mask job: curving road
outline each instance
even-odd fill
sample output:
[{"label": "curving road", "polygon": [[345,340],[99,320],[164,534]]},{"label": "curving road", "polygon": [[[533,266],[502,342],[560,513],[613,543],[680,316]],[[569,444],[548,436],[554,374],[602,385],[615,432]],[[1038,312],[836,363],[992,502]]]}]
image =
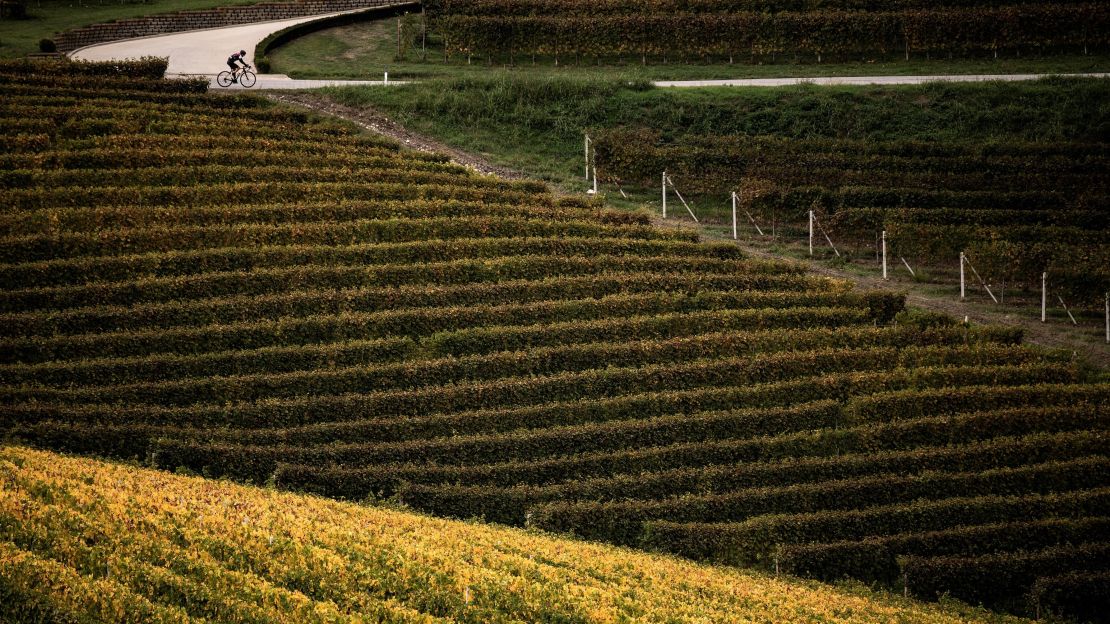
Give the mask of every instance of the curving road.
[{"label": "curving road", "polygon": [[[169,58],[167,76],[207,76],[215,86],[215,75],[226,68],[226,58],[241,48],[252,54],[256,45],[270,34],[294,25],[367,9],[358,9],[351,11],[204,30],[192,31],[105,43],[79,49],[69,54],[73,59],[104,60],[157,56]],[[962,82],[1034,80],[1048,76],[1044,74],[1005,74],[997,75],[870,76],[844,77],[770,78],[725,80],[661,81],[652,83],[656,87],[685,88],[730,86],[745,87],[776,87],[803,84],[830,85],[919,84],[939,81]],[[339,85],[384,85],[386,81],[325,80],[295,80],[280,74],[259,74],[257,89],[306,89]],[[1108,73],[1068,74],[1063,76],[1102,78],[1110,77]]]},{"label": "curving road", "polygon": [[[146,56],[169,57],[169,62],[166,73],[168,77],[207,76],[215,87],[215,75],[227,68],[226,60],[232,53],[241,49],[248,51],[248,64],[256,45],[271,34],[294,25],[368,9],[357,9],[352,11],[324,14],[291,19],[176,33],[118,41],[84,47],[72,52],[69,56],[74,59],[95,61],[135,58]],[[334,85],[375,84],[382,85],[382,81],[294,80],[280,74],[261,74],[255,88],[268,89],[303,89]]]}]

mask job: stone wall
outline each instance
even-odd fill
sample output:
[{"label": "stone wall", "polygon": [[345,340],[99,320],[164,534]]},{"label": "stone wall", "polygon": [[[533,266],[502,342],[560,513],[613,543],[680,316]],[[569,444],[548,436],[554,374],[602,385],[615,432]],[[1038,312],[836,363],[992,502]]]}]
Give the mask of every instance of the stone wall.
[{"label": "stone wall", "polygon": [[125,19],[73,29],[57,34],[54,38],[58,51],[67,53],[85,46],[111,41],[201,29],[236,25],[248,23],[286,19],[363,8],[396,4],[398,0],[299,0],[291,2],[269,2],[261,4],[176,12],[137,18]]}]

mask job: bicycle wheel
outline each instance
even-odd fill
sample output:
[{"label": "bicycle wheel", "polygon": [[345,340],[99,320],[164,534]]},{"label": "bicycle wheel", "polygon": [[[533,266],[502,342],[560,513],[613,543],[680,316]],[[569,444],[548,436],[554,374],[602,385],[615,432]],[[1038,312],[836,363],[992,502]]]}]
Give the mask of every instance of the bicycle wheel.
[{"label": "bicycle wheel", "polygon": [[239,78],[239,82],[244,88],[248,88],[253,87],[256,83],[257,78],[255,74],[248,70],[244,70],[241,74]]},{"label": "bicycle wheel", "polygon": [[217,84],[222,87],[229,87],[232,83],[232,77],[230,72],[225,70],[221,72],[217,75]]}]

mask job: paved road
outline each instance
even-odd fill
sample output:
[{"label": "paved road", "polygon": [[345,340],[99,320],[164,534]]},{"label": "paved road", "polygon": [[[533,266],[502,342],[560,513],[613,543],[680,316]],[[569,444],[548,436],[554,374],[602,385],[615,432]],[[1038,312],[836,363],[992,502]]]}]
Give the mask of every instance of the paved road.
[{"label": "paved road", "polygon": [[[192,31],[118,41],[81,48],[69,54],[72,58],[92,61],[156,56],[169,58],[167,76],[201,76],[210,78],[213,82],[216,74],[227,68],[226,58],[239,49],[248,50],[248,63],[257,44],[270,34],[294,25],[345,13],[341,12],[276,21],[263,22],[205,30]],[[291,80],[287,76],[262,74],[255,88],[274,89],[304,89],[341,84],[382,84],[382,81]],[[367,10],[359,9],[352,12]]]},{"label": "paved road", "polygon": [[[234,50],[245,49],[250,57],[259,42],[270,34],[293,25],[341,14],[334,13],[299,18],[171,34],[113,42],[82,48],[71,53],[72,58],[90,60],[104,60],[156,56],[169,57],[167,76],[207,76],[215,87],[215,75],[226,68],[226,59]],[[1045,76],[1038,74],[1009,74],[1005,75],[889,76],[797,78],[775,78],[685,81],[659,81],[652,84],[659,87],[702,87],[725,86],[770,87],[804,84],[834,85],[911,84],[939,81],[961,82],[1034,80]],[[282,75],[264,75],[259,76],[255,89],[309,89],[327,86],[354,85],[383,85],[385,81],[294,80]],[[1091,74],[1069,74],[1069,76],[1108,77],[1107,73]],[[387,84],[404,84],[391,81]]]},{"label": "paved road", "polygon": [[[1004,74],[1000,75],[948,75],[926,76],[887,76],[776,78],[723,80],[675,81],[659,81],[652,83],[658,87],[704,87],[727,86],[754,87],[776,87],[802,84],[835,85],[918,84],[940,81],[955,82],[1008,81],[1023,81],[1039,79],[1048,76],[1044,74]],[[1067,77],[1094,77],[1101,78],[1110,77],[1109,73],[1085,73],[1083,74],[1061,74]]]}]

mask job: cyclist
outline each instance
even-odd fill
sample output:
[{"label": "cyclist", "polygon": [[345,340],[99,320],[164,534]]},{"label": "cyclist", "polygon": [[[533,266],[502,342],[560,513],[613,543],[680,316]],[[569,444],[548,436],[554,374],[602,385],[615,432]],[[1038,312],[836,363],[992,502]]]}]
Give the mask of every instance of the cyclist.
[{"label": "cyclist", "polygon": [[245,69],[251,66],[245,62],[246,51],[241,49],[238,53],[234,53],[228,58],[227,63],[231,70],[233,83],[237,81],[240,68]]}]

